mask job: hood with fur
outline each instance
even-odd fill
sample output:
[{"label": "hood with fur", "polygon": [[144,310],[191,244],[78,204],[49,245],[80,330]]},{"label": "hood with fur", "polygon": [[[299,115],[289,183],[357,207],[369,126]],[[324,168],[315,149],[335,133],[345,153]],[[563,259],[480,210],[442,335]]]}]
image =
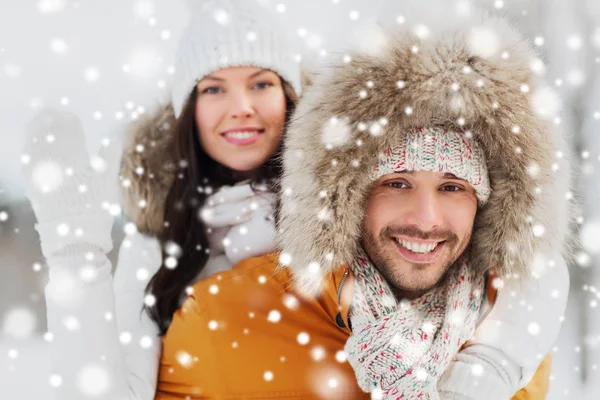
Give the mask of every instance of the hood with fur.
[{"label": "hood with fur", "polygon": [[[569,205],[565,195],[569,190],[568,150],[565,139],[552,126],[544,106],[552,96],[531,67],[537,57],[523,39],[504,21],[478,14],[453,26],[434,25],[427,38],[406,32],[385,33],[387,44],[377,51],[359,50],[349,53],[350,58],[329,67],[317,77],[313,86],[306,91],[298,107],[285,141],[280,232],[281,264],[290,266],[298,278],[319,278],[341,264],[348,264],[355,256],[359,247],[365,207],[371,183],[369,175],[381,151],[410,130],[421,127],[437,127],[460,132],[469,131],[482,148],[487,159],[492,191],[489,202],[477,212],[471,243],[471,262],[483,271],[494,267],[501,275],[531,273],[535,262],[562,248],[570,222]],[[481,44],[482,35],[497,41],[497,51],[493,52]]]},{"label": "hood with fur", "polygon": [[153,113],[143,116],[130,127],[126,135],[123,154],[121,161],[120,176],[122,191],[122,202],[125,213],[130,220],[136,224],[138,231],[151,236],[158,236],[163,231],[165,202],[175,178],[177,169],[177,163],[174,152],[174,142],[176,121],[171,103],[158,107]]}]

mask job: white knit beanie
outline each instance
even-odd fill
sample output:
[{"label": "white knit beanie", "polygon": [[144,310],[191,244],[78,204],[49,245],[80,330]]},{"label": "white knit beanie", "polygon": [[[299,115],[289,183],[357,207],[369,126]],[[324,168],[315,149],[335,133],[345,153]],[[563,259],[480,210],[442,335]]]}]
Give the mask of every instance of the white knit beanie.
[{"label": "white knit beanie", "polygon": [[485,156],[477,142],[460,133],[436,128],[422,128],[410,132],[402,136],[398,143],[382,152],[379,156],[379,162],[372,171],[371,178],[375,180],[384,175],[400,171],[428,171],[446,173],[450,173],[470,183],[474,188],[480,207],[486,203],[491,193],[491,189]]},{"label": "white knit beanie", "polygon": [[197,82],[207,75],[220,69],[238,66],[253,66],[272,70],[293,87],[298,95],[301,90],[301,76],[299,62],[295,61],[293,51],[286,38],[285,32],[272,13],[253,0],[189,0],[191,11],[190,21],[183,32],[176,55],[175,66],[176,70],[173,78],[171,96],[176,118],[180,115],[187,100]]}]

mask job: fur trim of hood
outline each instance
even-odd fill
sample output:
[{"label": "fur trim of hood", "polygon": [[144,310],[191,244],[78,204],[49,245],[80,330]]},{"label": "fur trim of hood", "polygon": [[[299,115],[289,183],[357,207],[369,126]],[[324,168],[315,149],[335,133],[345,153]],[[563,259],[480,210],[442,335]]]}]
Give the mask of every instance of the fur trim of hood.
[{"label": "fur trim of hood", "polygon": [[176,126],[176,121],[172,105],[168,104],[159,106],[153,113],[144,116],[131,125],[126,135],[123,154],[121,161],[120,174],[123,209],[128,218],[135,223],[139,232],[155,237],[159,236],[163,229],[165,201],[175,179],[177,168],[174,151],[174,130]]},{"label": "fur trim of hood", "polygon": [[[348,264],[357,254],[370,183],[369,173],[377,162],[377,155],[407,131],[421,127],[437,127],[461,132],[469,130],[484,152],[487,160],[492,190],[489,200],[477,213],[471,243],[471,262],[483,271],[493,268],[501,275],[533,273],[541,257],[546,262],[564,248],[571,220],[570,207],[564,195],[570,188],[570,170],[566,140],[542,114],[536,99],[548,91],[530,65],[537,57],[521,36],[504,21],[479,13],[454,25],[438,26],[426,40],[406,31],[386,32],[387,45],[376,54],[362,49],[349,53],[351,60],[330,66],[317,77],[313,85],[304,93],[285,141],[279,245],[285,255],[280,264],[290,266],[299,280],[307,279],[313,282],[340,265]],[[499,41],[499,52],[485,55],[473,45],[474,28],[483,34],[490,33]]]}]

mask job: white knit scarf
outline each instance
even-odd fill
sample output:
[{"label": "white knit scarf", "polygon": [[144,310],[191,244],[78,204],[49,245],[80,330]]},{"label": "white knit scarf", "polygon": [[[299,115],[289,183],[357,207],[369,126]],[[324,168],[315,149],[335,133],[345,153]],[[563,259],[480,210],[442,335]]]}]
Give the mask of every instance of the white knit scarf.
[{"label": "white knit scarf", "polygon": [[455,355],[466,341],[473,338],[485,289],[484,277],[476,273],[465,257],[460,258],[450,269],[438,286],[414,301],[397,301],[390,286],[368,257],[362,253],[351,266],[356,282],[352,301],[351,318],[353,331],[344,348],[349,361],[355,371],[359,386],[365,391],[373,393],[373,398],[386,399],[438,399],[437,382]]}]

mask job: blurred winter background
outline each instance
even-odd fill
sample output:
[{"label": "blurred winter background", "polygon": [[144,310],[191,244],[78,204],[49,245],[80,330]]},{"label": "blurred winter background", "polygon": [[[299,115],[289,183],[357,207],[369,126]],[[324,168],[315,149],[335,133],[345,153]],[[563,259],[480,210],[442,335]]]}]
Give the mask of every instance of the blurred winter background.
[{"label": "blurred winter background", "polygon": [[[169,80],[174,71],[171,64],[178,37],[187,20],[186,1],[179,0],[0,0],[0,392],[3,400],[45,398],[52,381],[46,353],[44,291],[47,275],[41,255],[31,209],[23,194],[20,173],[24,129],[28,120],[39,107],[49,106],[73,110],[83,121],[90,150],[98,149],[103,138],[121,132],[126,125],[167,97]],[[571,268],[571,295],[561,334],[554,350],[555,355],[549,399],[600,399],[600,358],[600,256],[600,70],[600,0],[483,0],[478,2],[493,13],[508,16],[530,39],[532,45],[538,47],[549,66],[534,62],[531,67],[544,76],[562,98],[563,110],[554,120],[569,137],[576,163],[577,183],[575,195],[583,198],[584,206],[579,216],[583,246]],[[330,51],[345,38],[349,29],[369,19],[385,0],[256,0],[277,14],[297,42],[302,60],[308,67],[341,55]],[[114,230],[116,246],[123,236],[118,224]],[[448,0],[424,0],[432,5]]]}]

